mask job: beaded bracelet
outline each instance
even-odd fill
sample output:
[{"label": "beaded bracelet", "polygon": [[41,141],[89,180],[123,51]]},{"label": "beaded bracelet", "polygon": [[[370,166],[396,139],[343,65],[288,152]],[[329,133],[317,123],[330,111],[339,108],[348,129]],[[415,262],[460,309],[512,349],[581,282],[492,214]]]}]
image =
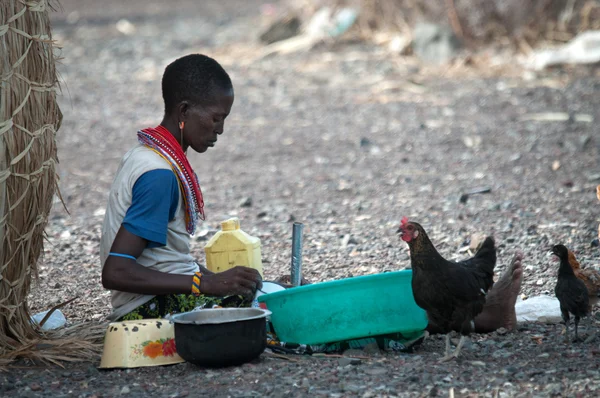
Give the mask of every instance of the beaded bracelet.
[{"label": "beaded bracelet", "polygon": [[193,277],[192,286],[192,294],[195,296],[200,296],[201,292],[200,291],[200,284],[202,276],[202,272],[196,272]]}]

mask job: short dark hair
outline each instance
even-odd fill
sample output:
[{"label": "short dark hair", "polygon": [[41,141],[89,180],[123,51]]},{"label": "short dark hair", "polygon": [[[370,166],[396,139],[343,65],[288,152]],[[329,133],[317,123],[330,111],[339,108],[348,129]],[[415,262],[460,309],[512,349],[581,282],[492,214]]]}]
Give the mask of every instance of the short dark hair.
[{"label": "short dark hair", "polygon": [[214,59],[202,54],[192,54],[177,59],[167,66],[162,78],[162,91],[165,108],[165,113],[170,113],[181,101],[187,101],[194,105],[205,103],[213,97],[218,89],[227,91],[232,89],[232,83],[230,77],[220,64]]}]

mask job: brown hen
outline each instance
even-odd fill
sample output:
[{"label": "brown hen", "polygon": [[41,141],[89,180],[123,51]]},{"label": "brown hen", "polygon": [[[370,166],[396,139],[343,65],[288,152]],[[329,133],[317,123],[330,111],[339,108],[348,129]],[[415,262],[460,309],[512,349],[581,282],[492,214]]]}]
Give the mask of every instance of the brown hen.
[{"label": "brown hen", "polygon": [[600,299],[600,272],[597,271],[590,268],[581,268],[580,264],[577,260],[574,254],[571,250],[568,250],[568,260],[577,278],[583,281],[588,291],[590,311],[593,307]]}]

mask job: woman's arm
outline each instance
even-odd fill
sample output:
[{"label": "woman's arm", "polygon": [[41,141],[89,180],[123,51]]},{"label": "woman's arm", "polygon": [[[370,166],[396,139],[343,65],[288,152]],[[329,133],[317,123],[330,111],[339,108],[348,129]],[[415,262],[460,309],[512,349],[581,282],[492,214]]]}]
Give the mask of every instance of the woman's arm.
[{"label": "woman's arm", "polygon": [[[102,284],[107,289],[115,290],[133,293],[152,295],[181,294],[190,294],[193,276],[185,275],[169,274],[144,267],[132,259],[115,256],[108,256],[102,271]],[[111,248],[111,252],[139,257],[147,245],[147,240],[131,233],[121,226]]]},{"label": "woman's arm", "polygon": [[[144,267],[132,259],[116,256],[108,256],[102,271],[102,284],[107,289],[140,294],[155,295],[180,294],[191,294],[192,280],[193,276],[172,274],[161,272]],[[202,294],[213,296],[242,295],[251,298],[257,289],[262,287],[260,274],[254,269],[246,267],[237,267],[217,274],[210,273],[202,276],[200,290]],[[116,253],[139,257],[147,245],[147,240],[131,233],[121,226],[116,236],[110,251]]]}]

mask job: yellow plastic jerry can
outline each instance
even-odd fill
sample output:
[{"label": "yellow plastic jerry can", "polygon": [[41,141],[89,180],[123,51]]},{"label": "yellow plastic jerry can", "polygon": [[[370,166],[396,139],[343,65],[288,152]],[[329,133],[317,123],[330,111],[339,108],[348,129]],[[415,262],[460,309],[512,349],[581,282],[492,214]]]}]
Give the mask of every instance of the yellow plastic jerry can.
[{"label": "yellow plastic jerry can", "polygon": [[225,271],[239,265],[254,268],[263,276],[263,272],[261,254],[261,243],[259,238],[251,236],[240,229],[240,223],[239,218],[235,217],[221,222],[221,231],[218,231],[208,242],[204,248],[206,257],[207,268],[211,271],[217,273]]}]

